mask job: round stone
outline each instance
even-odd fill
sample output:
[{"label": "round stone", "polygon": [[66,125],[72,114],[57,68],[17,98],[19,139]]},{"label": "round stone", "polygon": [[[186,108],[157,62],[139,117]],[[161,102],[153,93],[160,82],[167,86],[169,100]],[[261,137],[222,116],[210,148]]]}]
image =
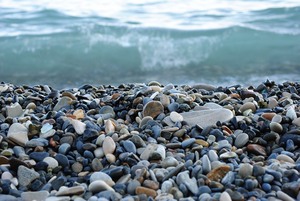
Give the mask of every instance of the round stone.
[{"label": "round stone", "polygon": [[238,148],[241,148],[245,146],[249,140],[249,138],[248,134],[244,133],[242,133],[240,134],[236,137],[234,145]]},{"label": "round stone", "polygon": [[271,121],[270,126],[271,131],[273,131],[277,133],[281,133],[283,130],[283,128],[281,124],[276,122],[272,122]]},{"label": "round stone", "polygon": [[110,186],[116,185],[115,184],[115,183],[109,175],[103,172],[94,172],[90,177],[90,183],[95,182],[93,181],[101,180],[103,181]]},{"label": "round stone", "polygon": [[250,102],[247,102],[243,104],[240,108],[241,113],[245,112],[247,110],[252,109],[250,110],[254,113],[256,111],[256,107],[254,103]]},{"label": "round stone", "polygon": [[223,201],[232,201],[232,200],[229,194],[225,191],[222,193],[221,192],[220,199],[218,200]]},{"label": "round stone", "polygon": [[240,164],[240,167],[238,173],[242,178],[245,178],[252,175],[253,171],[253,166],[247,163],[242,163],[244,164]]},{"label": "round stone", "polygon": [[100,180],[96,180],[96,181],[91,182],[88,188],[89,188],[89,192],[90,191],[93,193],[99,193],[99,192],[108,190],[109,191],[114,191],[114,189],[109,186],[105,181]]},{"label": "round stone", "polygon": [[59,165],[57,160],[51,157],[47,157],[43,159],[43,162],[46,162],[48,165],[48,167],[53,169],[57,167]]},{"label": "round stone", "polygon": [[152,116],[150,117],[154,118],[159,115],[159,114],[164,112],[164,108],[162,104],[158,101],[152,101],[148,102],[144,107],[143,110],[143,114],[144,118],[146,116]]}]

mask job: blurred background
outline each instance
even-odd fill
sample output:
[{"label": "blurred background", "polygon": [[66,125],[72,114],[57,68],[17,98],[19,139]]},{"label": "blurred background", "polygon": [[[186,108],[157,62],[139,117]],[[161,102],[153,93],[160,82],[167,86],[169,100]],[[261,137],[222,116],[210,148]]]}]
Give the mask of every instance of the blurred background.
[{"label": "blurred background", "polygon": [[152,80],[156,80],[162,83],[187,84],[204,83],[229,86],[234,84],[251,85],[256,86],[267,79],[273,80],[277,82],[300,81],[300,0],[294,0],[212,0],[208,1],[148,0],[67,0],[63,1],[55,0],[50,1],[42,0],[37,1],[29,0],[0,0],[0,81],[21,85],[47,84],[59,89],[67,87],[78,87],[83,84],[94,84],[92,85],[131,83],[139,82],[146,83]]}]

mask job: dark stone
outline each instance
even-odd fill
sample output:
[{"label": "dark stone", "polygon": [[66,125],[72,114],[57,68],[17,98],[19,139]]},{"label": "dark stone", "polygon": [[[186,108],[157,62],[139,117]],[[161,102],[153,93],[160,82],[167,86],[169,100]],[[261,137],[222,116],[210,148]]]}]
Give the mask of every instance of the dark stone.
[{"label": "dark stone", "polygon": [[43,161],[43,159],[49,156],[49,153],[47,152],[33,152],[29,154],[29,157],[34,160],[38,162],[41,161]]},{"label": "dark stone", "polygon": [[59,154],[56,154],[55,158],[58,162],[60,166],[61,165],[63,167],[69,167],[70,163],[69,165],[69,160],[68,159],[65,155],[61,154],[57,153]]},{"label": "dark stone", "polygon": [[135,144],[131,141],[129,140],[125,140],[127,141],[123,141],[123,146],[126,151],[132,153],[136,154],[136,148]]},{"label": "dark stone", "polygon": [[61,176],[57,178],[51,182],[51,184],[53,189],[58,191],[60,187],[64,185],[67,181],[67,179],[63,176]]},{"label": "dark stone", "polygon": [[48,163],[47,163],[43,161],[38,161],[40,162],[37,162],[35,166],[34,165],[34,169],[37,171],[44,170],[46,171],[48,167]]},{"label": "dark stone", "polygon": [[30,184],[29,188],[34,191],[38,191],[42,188],[44,184],[38,179],[35,180],[35,181]]}]

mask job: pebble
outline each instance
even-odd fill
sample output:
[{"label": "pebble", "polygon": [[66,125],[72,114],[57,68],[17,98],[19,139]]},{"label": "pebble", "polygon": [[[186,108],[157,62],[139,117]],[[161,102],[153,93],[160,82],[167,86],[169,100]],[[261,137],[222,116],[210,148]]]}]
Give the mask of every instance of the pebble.
[{"label": "pebble", "polygon": [[28,132],[27,128],[23,125],[19,123],[13,123],[10,127],[7,133],[8,140],[9,139],[13,141],[21,146],[25,146],[25,144],[29,141],[28,136]]},{"label": "pebble", "polygon": [[18,174],[18,180],[20,185],[26,187],[34,180],[40,177],[40,176],[37,172],[22,165],[18,167],[17,176]]},{"label": "pebble", "polygon": [[170,118],[174,123],[183,121],[183,119],[182,115],[174,111],[173,110],[170,114]]},{"label": "pebble", "polygon": [[102,144],[104,154],[106,154],[110,153],[110,154],[114,153],[115,149],[116,149],[116,145],[113,139],[109,136],[105,137],[105,138],[103,142],[103,146]]},{"label": "pebble", "polygon": [[36,192],[23,192],[21,193],[21,197],[23,201],[34,201],[32,200],[38,201],[42,201],[46,200],[49,195],[49,192],[45,191],[38,191]]},{"label": "pebble", "polygon": [[163,105],[158,101],[152,101],[148,102],[144,107],[143,110],[143,114],[144,118],[146,116],[152,116],[150,117],[155,118],[157,116],[161,113],[163,113],[164,109]]},{"label": "pebble", "polygon": [[241,148],[245,146],[248,142],[249,141],[249,137],[248,134],[244,133],[242,133],[238,135],[235,140],[235,144],[234,144],[237,148]]},{"label": "pebble", "polygon": [[22,106],[19,103],[15,103],[9,106],[6,106],[6,109],[7,117],[9,117],[13,118],[21,116],[23,112]]},{"label": "pebble", "polygon": [[233,118],[233,114],[230,110],[226,109],[212,109],[208,110],[192,111],[189,112],[181,113],[182,117],[183,115],[183,120],[185,121],[191,126],[199,125],[200,126],[203,128],[214,125],[219,121],[222,122],[226,122]]},{"label": "pebble", "polygon": [[16,86],[9,84],[0,84],[2,113],[0,117],[0,184],[0,200],[12,199],[17,200],[72,200],[79,201],[88,200],[92,201],[125,200],[216,200],[297,200],[300,188],[298,171],[300,170],[298,148],[300,144],[299,96],[300,84],[296,82],[286,82],[278,85],[271,81],[267,81],[256,87],[242,87],[238,85],[227,87],[210,87],[206,85],[200,85],[196,88],[186,85],[162,84],[154,82],[148,84],[122,84],[118,86],[106,85],[92,86],[87,84],[78,88],[66,89],[59,91],[45,85],[27,86]]},{"label": "pebble", "polygon": [[99,193],[99,192],[108,190],[109,191],[114,191],[114,189],[109,186],[105,181],[99,180],[95,180],[97,181],[94,181],[90,183],[88,188],[90,192],[91,191],[93,193]]}]

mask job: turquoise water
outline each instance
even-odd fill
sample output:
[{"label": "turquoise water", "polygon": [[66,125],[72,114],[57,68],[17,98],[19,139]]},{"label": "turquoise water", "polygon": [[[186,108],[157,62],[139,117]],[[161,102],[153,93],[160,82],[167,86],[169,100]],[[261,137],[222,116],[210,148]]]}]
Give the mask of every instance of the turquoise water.
[{"label": "turquoise water", "polygon": [[147,82],[151,80],[157,80],[162,83],[189,84],[203,82],[218,85],[245,84],[256,84],[267,79],[282,82],[286,80],[295,81],[300,81],[300,1],[292,0],[281,1],[267,0],[262,1],[242,0],[179,1],[173,0],[146,0],[140,1],[134,0],[122,1],[96,0],[90,1],[68,0],[64,1],[0,0],[0,81],[10,82],[16,84],[48,84],[57,88],[77,86],[87,83],[96,85],[103,84],[114,84],[138,82]]}]

